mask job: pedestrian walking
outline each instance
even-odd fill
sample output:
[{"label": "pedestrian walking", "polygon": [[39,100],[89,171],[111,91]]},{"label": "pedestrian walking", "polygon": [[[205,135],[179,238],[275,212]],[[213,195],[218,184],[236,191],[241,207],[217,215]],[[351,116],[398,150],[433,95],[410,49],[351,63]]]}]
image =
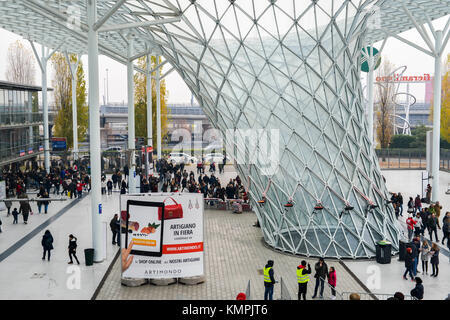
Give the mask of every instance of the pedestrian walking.
[{"label": "pedestrian walking", "polygon": [[10,216],[11,212],[10,214],[10,209],[12,205],[12,201],[4,201],[5,205],[7,209],[7,216]]},{"label": "pedestrian walking", "polygon": [[446,212],[445,216],[444,216],[442,225],[443,235],[442,244],[444,245],[445,240],[447,240],[447,245],[450,240],[450,212]]},{"label": "pedestrian walking", "polygon": [[[120,234],[120,223],[118,218],[118,214],[115,214],[113,218],[111,219],[110,224],[110,228],[112,232],[113,236],[112,239],[112,243],[113,245],[120,244],[120,238],[119,240]],[[117,241],[116,239],[117,237]]]},{"label": "pedestrian walking", "polygon": [[113,184],[111,180],[112,179],[108,179],[107,184],[108,195],[112,195]]},{"label": "pedestrian walking", "polygon": [[[43,204],[44,207],[44,211],[46,215],[48,211],[48,209],[49,201],[37,201],[38,208],[38,212],[41,213],[41,208]],[[37,195],[38,198],[43,198],[41,199],[48,198],[49,198],[49,195],[43,186],[41,188],[38,194]]]},{"label": "pedestrian walking", "polygon": [[264,300],[273,300],[273,297],[274,285],[276,282],[274,276],[274,271],[273,269],[274,261],[269,259],[266,265],[263,270],[264,280],[265,291],[264,294]]},{"label": "pedestrian walking", "polygon": [[13,223],[14,224],[18,224],[18,219],[19,211],[18,213],[17,208],[14,208],[12,212],[13,218],[14,218]]},{"label": "pedestrian walking", "polygon": [[416,223],[412,216],[412,214],[409,214],[407,219],[406,220],[408,235],[408,241],[411,241],[413,236],[415,223]]},{"label": "pedestrian walking", "polygon": [[70,260],[71,261],[67,263],[69,264],[73,264],[73,261],[72,256],[74,257],[78,264],[80,264],[78,259],[76,255],[77,242],[77,238],[70,234],[69,237],[69,244],[68,248]]},{"label": "pedestrian walking", "polygon": [[19,209],[19,214],[20,212],[23,216],[24,225],[25,224],[27,224],[29,214],[32,213],[32,210],[30,205],[28,201],[21,201]]},{"label": "pedestrian walking", "polygon": [[413,251],[411,247],[409,247],[406,249],[405,262],[405,267],[406,269],[403,276],[403,277],[406,281],[408,272],[410,276],[412,281],[414,280],[413,269],[414,262],[414,258]]},{"label": "pedestrian walking", "polygon": [[414,235],[415,237],[419,237],[421,233],[423,228],[423,223],[420,214],[420,212],[417,212],[413,218],[414,222]]},{"label": "pedestrian walking", "polygon": [[431,258],[430,262],[432,266],[432,277],[436,277],[438,276],[439,268],[438,269],[439,261],[439,251],[440,251],[439,247],[436,243],[432,243],[431,251],[430,252]]},{"label": "pedestrian walking", "polygon": [[297,265],[297,270],[298,294],[298,300],[301,300],[302,296],[304,301],[305,300],[306,300],[307,289],[307,285],[310,279],[308,275],[312,273],[310,264],[308,264],[308,269],[306,269],[307,262],[304,259],[298,267]]},{"label": "pedestrian walking", "polygon": [[43,249],[43,255],[42,260],[45,260],[46,254],[47,252],[48,254],[48,261],[50,261],[50,257],[51,255],[50,251],[54,248],[53,245],[53,238],[49,230],[46,230],[43,237],[41,242]]},{"label": "pedestrian walking", "polygon": [[428,230],[431,242],[432,240],[433,242],[433,233],[435,234],[436,242],[440,242],[439,241],[437,233],[437,219],[434,212],[433,212],[430,217],[429,217],[427,222],[428,226]]},{"label": "pedestrian walking", "polygon": [[317,293],[320,283],[320,297],[322,300],[323,296],[323,295],[325,279],[327,276],[328,272],[328,268],[323,258],[319,258],[319,260],[315,265],[315,273],[314,277],[316,278],[316,282],[314,291],[314,295],[312,297],[313,299],[317,297]]},{"label": "pedestrian walking", "polygon": [[331,299],[334,300],[336,299],[336,290],[335,290],[337,282],[336,272],[334,267],[332,266],[331,265],[328,275],[328,283],[331,287],[331,295],[332,295]]}]

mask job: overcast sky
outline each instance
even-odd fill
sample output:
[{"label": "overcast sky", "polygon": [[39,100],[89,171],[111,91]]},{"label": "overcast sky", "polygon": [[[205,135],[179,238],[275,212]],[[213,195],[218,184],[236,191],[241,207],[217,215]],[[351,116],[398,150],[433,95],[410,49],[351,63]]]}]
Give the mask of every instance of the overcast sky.
[{"label": "overcast sky", "polygon": [[[407,70],[405,75],[413,75],[434,74],[434,59],[422,52],[409,46],[398,40],[393,38],[389,38],[383,51],[382,58],[391,61],[396,67],[407,66]],[[126,66],[120,64],[107,57],[100,56],[99,62],[100,98],[101,104],[103,104],[104,87],[104,81],[106,78],[106,69],[108,69],[109,89],[109,101],[114,102],[118,102],[127,101],[126,70]],[[166,77],[166,84],[168,91],[168,99],[169,103],[189,103],[191,99],[191,92],[177,72],[173,72]],[[0,80],[6,80],[6,62],[7,50],[10,44],[17,40],[21,40],[24,45],[31,49],[29,43],[21,37],[5,30],[0,28]],[[401,36],[420,45],[425,47],[425,43],[420,37],[417,31],[411,30],[401,34]],[[422,101],[424,98],[425,84],[414,84],[410,86],[411,92],[415,95],[418,101]],[[434,28],[438,30],[443,28],[447,20],[447,16],[433,22]],[[41,86],[41,79],[40,70],[36,62],[36,84]],[[449,43],[444,51],[444,57],[446,57],[450,49]],[[82,58],[83,63],[87,66],[87,55]],[[365,86],[365,74],[362,75],[363,86]],[[48,85],[51,86],[51,81],[52,77],[50,74]],[[170,66],[166,65],[163,70],[169,70]],[[374,46],[380,48],[381,42]],[[87,80],[87,67],[85,70]]]}]

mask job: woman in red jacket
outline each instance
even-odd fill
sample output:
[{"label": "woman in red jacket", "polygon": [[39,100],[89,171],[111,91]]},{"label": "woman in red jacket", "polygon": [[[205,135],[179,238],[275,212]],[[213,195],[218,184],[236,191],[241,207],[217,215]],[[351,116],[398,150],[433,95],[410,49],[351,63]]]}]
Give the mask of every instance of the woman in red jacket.
[{"label": "woman in red jacket", "polygon": [[330,267],[328,275],[328,282],[331,287],[332,287],[331,290],[332,298],[330,299],[335,300],[336,298],[336,291],[335,289],[337,281],[336,276],[336,272],[334,267]]}]

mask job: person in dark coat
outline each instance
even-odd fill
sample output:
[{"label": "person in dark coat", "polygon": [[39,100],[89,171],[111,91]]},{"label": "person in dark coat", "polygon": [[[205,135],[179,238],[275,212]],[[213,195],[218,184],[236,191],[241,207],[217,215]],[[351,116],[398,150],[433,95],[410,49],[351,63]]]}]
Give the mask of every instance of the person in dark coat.
[{"label": "person in dark coat", "polygon": [[68,248],[70,260],[71,261],[67,263],[69,264],[73,264],[73,261],[72,256],[74,257],[78,264],[80,264],[78,259],[76,255],[77,242],[77,238],[70,234],[69,237],[69,244]]},{"label": "person in dark coat", "polygon": [[431,256],[430,262],[432,266],[432,277],[436,277],[438,276],[439,268],[438,269],[439,261],[439,253],[440,249],[438,245],[435,242],[434,244],[433,242],[432,247],[430,252]]},{"label": "person in dark coat", "polygon": [[113,183],[110,179],[108,179],[107,184],[108,195],[112,195]]},{"label": "person in dark coat", "polygon": [[314,291],[314,295],[312,297],[313,299],[316,298],[318,289],[320,284],[321,287],[320,292],[320,298],[323,298],[324,285],[326,277],[327,277],[328,273],[328,268],[323,258],[319,258],[319,260],[315,265],[315,273],[314,277],[316,278],[316,282]]},{"label": "person in dark coat", "polygon": [[[20,202],[19,213],[21,213],[23,216],[24,224],[27,224],[29,213],[32,212],[31,206],[30,205],[28,201],[22,201]],[[27,198],[26,194],[25,197],[26,198]],[[22,196],[21,198],[23,198]]]},{"label": "person in dark coat", "polygon": [[412,289],[410,293],[411,295],[419,300],[422,300],[423,298],[424,292],[424,288],[422,284],[422,281],[420,277],[415,277],[416,285],[414,289]]},{"label": "person in dark coat", "polygon": [[[113,245],[121,243],[119,242],[120,232],[120,223],[118,218],[118,214],[115,214],[113,218],[111,219],[110,224],[110,228],[113,234],[112,241],[112,243]],[[117,241],[116,239],[117,237]]]},{"label": "person in dark coat", "polygon": [[414,276],[413,271],[414,262],[415,258],[413,253],[413,249],[412,247],[408,247],[406,250],[405,259],[405,267],[406,269],[403,277],[406,281],[407,279],[406,275],[409,273],[411,280],[414,280]]},{"label": "person in dark coat", "polygon": [[41,242],[43,249],[43,255],[42,260],[45,260],[46,253],[48,252],[48,261],[50,261],[50,252],[53,248],[53,238],[49,230],[46,230],[43,237]]},{"label": "person in dark coat", "polygon": [[122,180],[121,186],[121,190],[120,194],[126,194],[127,182],[126,184],[125,180]]}]

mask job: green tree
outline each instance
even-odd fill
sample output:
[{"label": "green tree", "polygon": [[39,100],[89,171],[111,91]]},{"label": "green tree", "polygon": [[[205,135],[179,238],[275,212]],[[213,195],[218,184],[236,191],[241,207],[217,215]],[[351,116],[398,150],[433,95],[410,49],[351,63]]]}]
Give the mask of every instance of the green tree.
[{"label": "green tree", "polygon": [[[450,54],[448,54],[444,69],[444,74],[442,78],[441,93],[442,93],[441,98],[441,116],[440,131],[441,139],[445,140],[450,143]],[[431,104],[430,120],[433,121],[433,101],[432,99]]]},{"label": "green tree", "polygon": [[427,127],[423,125],[412,129],[411,132],[412,136],[414,139],[414,141],[410,143],[410,148],[425,149],[426,147],[426,132],[432,129]]},{"label": "green tree", "polygon": [[[135,93],[135,133],[136,137],[147,137],[147,90],[146,83],[147,79],[146,75],[138,72],[134,75]],[[161,110],[161,126],[162,140],[168,134],[168,117],[167,100],[168,92],[166,89],[165,80],[160,81],[161,86],[160,90]],[[152,81],[152,116],[153,130],[152,134],[153,140],[153,145],[156,149],[157,144],[156,137],[157,130],[156,121],[156,81]],[[147,65],[147,60],[145,56],[138,59],[137,64],[140,68],[145,70]],[[156,61],[156,57],[151,57],[151,69],[155,68],[157,64]],[[152,76],[156,76],[156,72],[153,72]],[[162,73],[162,66],[159,71]],[[161,63],[161,58],[158,63]]]},{"label": "green tree", "polygon": [[393,103],[395,91],[395,84],[389,81],[387,76],[393,72],[395,66],[388,60],[384,58],[384,61],[378,70],[377,76],[381,78],[385,76],[386,80],[382,82],[378,82],[375,91],[375,101],[379,101],[374,106],[376,115],[377,115],[375,124],[377,136],[381,148],[388,148],[393,133],[394,117],[394,110]]},{"label": "green tree", "polygon": [[415,137],[409,135],[399,134],[397,135],[393,135],[389,146],[391,148],[410,148],[410,144],[415,141]]},{"label": "green tree", "polygon": [[[51,59],[55,74],[52,84],[54,89],[53,93],[54,95],[57,114],[54,120],[54,136],[67,138],[67,148],[73,148],[73,132],[72,109],[72,85],[70,69],[65,57],[62,53],[55,53]],[[77,113],[78,139],[80,142],[84,140],[86,136],[88,128],[88,111],[85,76],[82,61],[80,61],[76,70],[77,82],[76,94],[77,104]],[[71,62],[77,62],[77,55],[70,55]]]}]

